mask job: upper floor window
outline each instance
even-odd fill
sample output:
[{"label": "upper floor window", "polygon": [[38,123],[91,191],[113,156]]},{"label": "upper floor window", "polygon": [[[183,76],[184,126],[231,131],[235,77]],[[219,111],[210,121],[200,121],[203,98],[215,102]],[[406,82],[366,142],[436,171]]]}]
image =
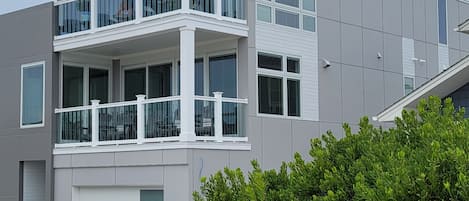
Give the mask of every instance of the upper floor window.
[{"label": "upper floor window", "polygon": [[256,11],[257,13],[257,20],[262,22],[273,23],[280,25],[303,30],[310,32],[316,32],[315,0],[278,0],[274,1],[262,1],[262,3],[258,3]]},{"label": "upper floor window", "polygon": [[407,95],[411,93],[414,89],[414,78],[412,77],[404,77],[404,91],[405,95]]},{"label": "upper floor window", "polygon": [[45,62],[36,62],[38,63],[25,64],[21,66],[21,113],[20,124],[21,128],[35,127],[39,127],[44,126],[44,92],[45,78],[44,70]]},{"label": "upper floor window", "polygon": [[257,20],[266,22],[270,23],[272,22],[271,9],[270,7],[259,4],[257,6]]},{"label": "upper floor window", "polygon": [[299,14],[297,14],[282,10],[278,9],[276,9],[275,16],[276,21],[275,19],[276,24],[287,26],[295,28],[299,28]]},{"label": "upper floor window", "polygon": [[263,114],[282,115],[294,117],[298,117],[301,116],[300,105],[300,84],[301,76],[299,75],[300,69],[300,58],[263,53],[258,53],[258,111]]},{"label": "upper floor window", "polygon": [[438,0],[438,19],[439,37],[439,43],[443,44],[447,44],[447,4],[446,0]]},{"label": "upper floor window", "polygon": [[279,3],[287,5],[294,7],[297,7],[298,9],[299,5],[299,0],[276,0],[277,3]]}]

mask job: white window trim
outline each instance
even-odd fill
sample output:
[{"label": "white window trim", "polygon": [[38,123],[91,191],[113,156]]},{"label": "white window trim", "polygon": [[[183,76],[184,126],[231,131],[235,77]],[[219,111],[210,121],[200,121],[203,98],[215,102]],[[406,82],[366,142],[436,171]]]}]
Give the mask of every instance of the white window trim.
[{"label": "white window trim", "polygon": [[[288,54],[284,54],[276,52],[259,50],[256,53],[256,112],[257,116],[262,117],[280,118],[287,119],[294,119],[299,120],[303,119],[304,114],[302,109],[303,101],[302,78],[302,62],[303,60],[301,56]],[[269,77],[278,78],[282,80],[282,96],[283,101],[282,106],[282,115],[262,113],[259,112],[259,93],[258,82],[259,76],[264,76]],[[288,116],[288,90],[287,86],[289,78],[291,80],[298,80],[300,87],[299,94],[300,92],[300,116]],[[258,68],[258,54],[264,54],[276,56],[282,56],[282,71],[268,69]],[[291,58],[298,59],[300,63],[299,73],[292,73],[287,71],[287,58]]]},{"label": "white window trim", "polygon": [[410,75],[404,75],[403,78],[403,92],[404,96],[405,96],[409,95],[407,94],[406,93],[406,78],[408,78],[412,79],[412,89],[413,90],[408,94],[413,93],[411,92],[413,91],[417,88],[415,86],[416,80],[415,82],[415,77]]},{"label": "white window trim", "polygon": [[[45,61],[41,61],[39,62],[35,62],[21,65],[21,79],[20,98],[20,128],[22,129],[31,128],[35,128],[44,127],[45,125],[45,83],[45,74],[45,66],[46,62]],[[23,125],[23,81],[24,69],[34,66],[38,66],[36,65],[42,65],[42,69],[43,75],[42,79],[43,83],[42,96],[43,96],[42,113],[42,123],[38,124],[27,125]]]},{"label": "white window trim", "polygon": [[449,27],[448,22],[448,0],[445,0],[445,4],[446,4],[445,8],[446,8],[445,14],[446,14],[445,18],[446,22],[446,29],[445,27],[446,33],[446,44],[442,43],[440,43],[440,35],[439,37],[440,27],[439,19],[440,15],[439,10],[439,5],[438,0],[437,0],[437,4],[436,8],[438,23],[437,29],[438,35],[438,44],[442,45],[443,46],[448,46],[449,42],[449,36],[448,38],[449,30],[448,32]]},{"label": "white window trim", "polygon": [[[317,33],[317,1],[315,0],[314,5],[315,3],[315,11],[311,11],[303,9],[303,2],[304,1],[300,0],[300,6],[299,8],[290,6],[272,1],[264,1],[258,0],[256,3],[256,10],[255,8],[256,15],[256,22],[258,23],[262,23],[271,24],[277,26],[294,30],[298,30],[309,33]],[[276,23],[276,10],[279,10],[277,9],[283,10],[281,11],[297,14],[299,15],[299,27],[297,28],[292,27],[284,25],[280,25]],[[260,5],[268,7],[271,9],[271,22],[267,22],[258,20],[257,17],[257,6]],[[303,25],[303,20],[304,16],[309,16],[314,18],[315,22],[315,31],[313,32],[308,30],[304,30]]]}]

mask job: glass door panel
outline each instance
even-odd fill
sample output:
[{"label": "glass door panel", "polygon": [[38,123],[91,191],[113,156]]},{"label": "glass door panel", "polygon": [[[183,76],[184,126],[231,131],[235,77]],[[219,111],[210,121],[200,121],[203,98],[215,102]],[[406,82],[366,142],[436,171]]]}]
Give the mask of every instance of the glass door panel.
[{"label": "glass door panel", "polygon": [[148,98],[153,98],[166,97],[171,96],[172,86],[171,72],[172,68],[172,63],[167,63],[169,64],[166,64],[150,66],[149,69],[148,73],[149,85],[148,87],[149,91]]},{"label": "glass door panel", "polygon": [[213,92],[223,92],[223,97],[237,98],[237,80],[236,59],[236,55],[225,55],[227,56],[210,57],[209,63],[210,89],[210,96],[213,96]]},{"label": "glass door panel", "polygon": [[64,65],[63,68],[63,108],[79,106],[82,106],[83,104],[83,68],[79,67],[68,66]]},{"label": "glass door panel", "polygon": [[124,95],[125,101],[137,100],[136,99],[136,95],[142,94],[146,94],[146,69],[144,68],[140,68],[138,69],[126,70],[124,73]]},{"label": "glass door panel", "polygon": [[109,92],[108,94],[109,77],[108,70],[94,69],[90,68],[89,71],[89,100],[100,100],[100,103],[108,103],[109,97],[108,98]]}]

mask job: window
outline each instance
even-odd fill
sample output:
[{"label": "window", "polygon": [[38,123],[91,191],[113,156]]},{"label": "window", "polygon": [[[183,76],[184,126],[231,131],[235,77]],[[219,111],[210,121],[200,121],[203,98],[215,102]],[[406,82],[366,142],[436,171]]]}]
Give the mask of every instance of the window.
[{"label": "window", "polygon": [[299,0],[276,0],[276,2],[282,4],[290,6],[297,7],[298,9],[299,5]]},{"label": "window", "polygon": [[237,98],[237,84],[236,55],[232,54],[234,55],[218,56],[209,58],[209,78],[210,82],[209,87],[210,95],[212,96],[214,92],[224,92],[222,97]]},{"label": "window", "polygon": [[315,9],[315,0],[303,0],[303,8],[304,10],[313,11],[314,13]]},{"label": "window", "polygon": [[145,94],[146,94],[146,68],[140,68],[138,69],[126,70],[124,74],[125,74],[124,79],[124,91],[125,101],[137,100],[136,99],[136,95]]},{"label": "window", "polygon": [[166,63],[168,64],[163,64],[159,65],[149,66],[148,73],[148,98],[157,98],[170,96],[172,87],[171,78],[172,63]]},{"label": "window", "polygon": [[282,71],[282,56],[268,54],[260,53],[258,55],[258,67],[272,70]]},{"label": "window", "polygon": [[44,68],[45,62],[40,62],[38,63],[26,64],[21,66],[21,113],[20,124],[22,128],[31,127],[44,126],[44,86],[45,82],[44,75]]},{"label": "window", "polygon": [[259,108],[260,113],[268,114],[272,114],[283,115],[283,97],[282,90],[283,92],[282,80],[281,78],[269,77],[260,75],[258,78]]},{"label": "window", "polygon": [[404,77],[404,89],[405,95],[407,95],[411,93],[414,89],[414,78],[410,77]]},{"label": "window", "polygon": [[100,103],[107,103],[109,98],[108,93],[109,95],[109,75],[108,70],[96,69],[90,68],[89,71],[89,100],[100,100]]},{"label": "window", "polygon": [[315,17],[304,15],[303,18],[303,29],[307,31],[315,32],[316,30],[316,22]]},{"label": "window", "polygon": [[439,37],[439,43],[443,44],[447,44],[447,4],[446,0],[438,0],[438,11]]},{"label": "window", "polygon": [[287,84],[287,89],[288,95],[287,93],[288,101],[288,116],[300,116],[300,81],[298,80],[288,79]]},{"label": "window", "polygon": [[271,9],[270,7],[258,4],[257,7],[257,20],[271,23],[272,22]]},{"label": "window", "polygon": [[[300,59],[288,56],[283,56],[258,52],[258,112],[263,114],[280,115],[295,117],[301,116],[300,105],[300,81],[301,77],[300,72]],[[284,65],[288,68],[283,68]]]},{"label": "window", "polygon": [[275,18],[276,24],[282,25],[294,28],[299,28],[299,14],[281,10],[280,9],[276,9],[276,14]]},{"label": "window", "polygon": [[[92,68],[85,66],[63,65],[63,77],[62,84],[63,88],[62,93],[62,107],[73,107],[87,105],[90,103],[90,100],[100,100],[100,103],[107,103],[109,100],[109,71],[105,69]],[[88,80],[87,84],[84,80]]]},{"label": "window", "polygon": [[300,69],[299,59],[288,57],[287,60],[287,71],[293,73],[299,73]]},{"label": "window", "polygon": [[140,201],[163,201],[164,199],[164,195],[162,190],[140,190]]}]

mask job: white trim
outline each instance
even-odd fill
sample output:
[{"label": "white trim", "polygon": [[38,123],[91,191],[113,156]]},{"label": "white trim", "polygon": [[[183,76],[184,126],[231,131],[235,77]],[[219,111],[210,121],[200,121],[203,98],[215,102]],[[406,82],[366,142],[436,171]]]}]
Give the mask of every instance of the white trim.
[{"label": "white trim", "polygon": [[469,57],[466,57],[455,64],[451,67],[439,74],[431,80],[426,83],[413,91],[408,95],[399,100],[377,115],[372,118],[374,121],[385,122],[389,122],[394,121],[394,117],[401,117],[401,111],[410,104],[417,100],[417,99],[421,98],[437,86],[445,81],[450,79],[457,74],[469,66]]},{"label": "white trim", "polygon": [[[45,67],[46,62],[44,61],[39,61],[41,62],[36,62],[24,64],[21,65],[21,78],[20,83],[21,81],[20,94],[20,128],[24,129],[27,128],[33,128],[44,127],[45,125],[45,103],[46,105],[45,99],[45,95],[46,81],[45,83],[46,77],[46,72],[45,74],[46,68]],[[42,123],[39,124],[23,125],[23,73],[24,69],[29,67],[38,66],[38,65],[42,65],[42,73],[43,71],[42,79],[43,83],[42,94],[43,99],[42,108]]]},{"label": "white trim", "polygon": [[116,146],[79,147],[65,147],[56,145],[55,149],[53,151],[53,155],[75,154],[92,153],[124,152],[138,151],[153,150],[163,150],[186,149],[193,149],[216,150],[228,150],[247,151],[251,151],[251,144],[242,142],[177,142],[167,142],[165,143],[146,143],[138,145],[136,144],[127,144]]}]

